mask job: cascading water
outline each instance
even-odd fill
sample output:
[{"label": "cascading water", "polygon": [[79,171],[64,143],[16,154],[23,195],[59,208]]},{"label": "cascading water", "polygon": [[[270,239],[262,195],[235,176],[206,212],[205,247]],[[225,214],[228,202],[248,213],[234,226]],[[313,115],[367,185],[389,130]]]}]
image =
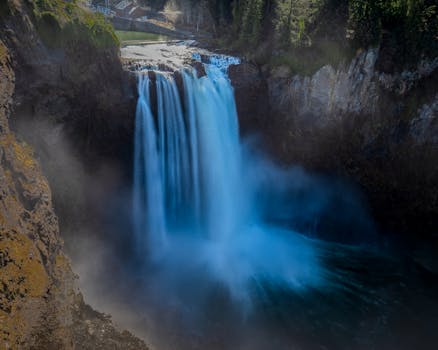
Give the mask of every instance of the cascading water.
[{"label": "cascading water", "polygon": [[[134,173],[134,222],[135,234],[140,253],[153,257],[155,263],[165,266],[164,270],[197,271],[208,274],[211,278],[225,285],[233,297],[239,300],[248,300],[251,282],[265,280],[297,289],[320,283],[319,262],[313,242],[294,232],[271,226],[263,222],[262,217],[258,211],[257,187],[260,181],[255,174],[255,161],[246,158],[240,144],[236,109],[232,87],[225,73],[227,64],[217,58],[205,65],[206,75],[198,78],[195,69],[185,69],[181,72],[184,94],[181,98],[173,75],[155,72],[153,80],[143,73],[139,75],[139,96],[136,119]],[[151,101],[151,88],[156,88],[156,109]],[[156,117],[151,113],[156,110]]]},{"label": "cascading water", "polygon": [[[162,177],[160,171],[160,166],[159,157],[157,149],[157,139],[153,116],[150,108],[149,89],[149,79],[144,76],[140,76],[139,83],[139,96],[136,115],[136,120],[134,153],[134,189],[133,198],[134,230],[141,252],[148,247],[162,246],[165,242],[165,214]],[[149,237],[149,242],[145,242],[146,237]],[[148,231],[150,234],[143,234]]]}]

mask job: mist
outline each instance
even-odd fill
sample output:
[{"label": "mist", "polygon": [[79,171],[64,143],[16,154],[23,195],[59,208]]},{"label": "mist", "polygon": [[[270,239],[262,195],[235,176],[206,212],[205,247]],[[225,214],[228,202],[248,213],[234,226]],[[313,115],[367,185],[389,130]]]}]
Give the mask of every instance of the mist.
[{"label": "mist", "polygon": [[[301,331],[312,318],[311,314],[304,317],[302,313],[315,312],[324,298],[349,289],[359,280],[354,274],[346,277],[347,268],[356,254],[363,254],[360,247],[372,244],[375,232],[365,230],[373,225],[365,207],[356,196],[357,190],[339,180],[309,173],[298,167],[286,168],[280,167],[255,150],[253,142],[243,142],[243,149],[246,187],[254,190],[249,202],[254,204],[248,214],[248,219],[230,239],[223,242],[211,241],[204,235],[193,235],[191,231],[168,232],[167,244],[160,257],[139,254],[132,230],[120,230],[119,234],[125,239],[124,244],[115,244],[111,238],[93,238],[93,234],[84,232],[75,244],[73,267],[80,277],[79,284],[87,300],[95,307],[112,315],[116,323],[134,331],[156,349],[191,349],[207,346],[212,349],[266,349],[266,340],[273,336],[278,337],[278,349],[289,349],[293,337],[298,346],[304,346],[294,332],[282,336],[272,329],[278,320],[266,310],[276,309],[276,298],[289,301],[279,310],[295,310],[286,318],[302,324]],[[319,218],[339,223],[339,230],[351,233],[350,248],[344,244],[326,243],[326,239],[345,243],[335,235],[330,237],[333,227],[329,230],[308,223]],[[356,224],[357,230],[351,229],[353,224],[343,225],[345,215]],[[357,299],[365,297],[366,291],[358,290]],[[124,198],[124,205],[131,206],[130,198]],[[338,206],[333,206],[333,198],[337,198]],[[309,228],[301,231],[292,227]],[[344,302],[353,303],[347,296]],[[339,266],[341,259],[346,260]]]},{"label": "mist", "polygon": [[[62,232],[74,270],[80,276],[78,282],[87,302],[98,309],[111,314],[116,323],[135,332],[157,349],[191,349],[206,346],[211,349],[266,349],[266,339],[275,335],[279,340],[278,348],[289,348],[292,336],[300,344],[295,332],[284,336],[270,328],[278,322],[277,300],[286,300],[284,310],[293,310],[298,314],[286,316],[289,321],[309,322],[299,318],[306,303],[316,300],[314,308],[321,300],[320,295],[328,296],[355,283],[342,281],[342,269],[333,266],[333,247],[349,256],[355,254],[339,243],[349,243],[359,247],[374,242],[375,229],[358,190],[338,178],[310,173],[302,168],[280,166],[263,154],[255,136],[239,140],[237,117],[229,83],[219,71],[210,71],[210,77],[198,78],[186,72],[186,83],[192,84],[193,91],[186,90],[185,105],[192,95],[197,99],[194,103],[191,120],[198,121],[206,110],[215,118],[204,124],[196,124],[199,134],[199,213],[195,216],[192,193],[186,194],[171,215],[164,218],[165,242],[161,245],[147,237],[155,234],[148,222],[137,232],[133,223],[133,181],[123,176],[127,169],[120,169],[120,163],[103,160],[91,168],[87,166],[83,156],[59,124],[28,120],[17,127],[21,135],[34,145],[53,187],[56,212],[60,215]],[[183,187],[195,193],[192,173],[179,169]],[[163,208],[169,213],[168,198],[178,191],[169,187],[163,200]],[[154,216],[158,202],[141,207]],[[162,89],[173,83],[171,77],[163,77]],[[172,183],[164,177],[153,186]],[[224,115],[231,119],[227,123],[215,125],[224,122]],[[219,135],[211,135],[218,130],[225,131]],[[150,176],[151,172],[143,171],[142,176]],[[144,192],[146,183],[138,187]],[[171,118],[163,114],[163,121]]]},{"label": "mist", "polygon": [[[357,251],[373,242],[375,233],[374,226],[358,191],[353,186],[333,177],[312,174],[299,167],[283,167],[276,164],[260,151],[255,137],[240,141],[237,126],[233,121],[237,117],[232,95],[220,89],[230,89],[228,80],[218,70],[208,67],[208,77],[198,78],[190,72],[183,73],[185,81],[184,108],[175,108],[181,102],[171,75],[158,75],[155,83],[150,82],[145,74],[140,76],[136,137],[154,140],[150,143],[134,142],[140,148],[134,157],[134,190],[146,193],[124,204],[128,207],[133,203],[134,229],[122,232],[129,245],[113,247],[105,243],[84,240],[78,264],[74,266],[81,276],[83,290],[94,305],[113,314],[115,320],[144,336],[152,346],[162,349],[192,349],[197,347],[265,349],[266,333],[282,337],[270,328],[279,321],[265,310],[276,309],[277,298],[285,303],[285,310],[294,309],[297,314],[287,316],[290,322],[313,310],[323,299],[355,287],[355,276],[344,282],[345,268],[336,264],[341,256],[350,256],[344,266],[352,262]],[[157,98],[173,108],[156,108],[158,115],[153,116],[149,98],[149,88],[157,88]],[[178,161],[181,155],[199,165],[195,170]],[[278,348],[289,348],[293,332],[280,341]],[[177,135],[181,143],[166,144],[173,138],[162,135]],[[196,123],[191,127],[179,122],[178,118]],[[308,310],[302,307],[313,300],[314,306]],[[190,130],[197,130],[195,143]],[[298,322],[309,322],[309,314]],[[154,195],[149,197],[146,192],[152,188]],[[199,123],[201,115],[210,117]],[[199,144],[195,152],[191,145]],[[354,244],[350,249],[345,243]]]}]

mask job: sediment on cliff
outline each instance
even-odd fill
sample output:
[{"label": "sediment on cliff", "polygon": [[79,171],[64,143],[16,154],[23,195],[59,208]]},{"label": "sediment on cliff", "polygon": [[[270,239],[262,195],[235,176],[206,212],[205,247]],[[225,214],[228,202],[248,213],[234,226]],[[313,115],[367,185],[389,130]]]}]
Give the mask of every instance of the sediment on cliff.
[{"label": "sediment on cliff", "polygon": [[[92,310],[84,301],[77,285],[77,276],[72,272],[70,260],[65,255],[56,212],[63,214],[69,205],[78,205],[82,211],[86,202],[69,203],[65,192],[59,192],[70,183],[56,182],[56,175],[61,173],[59,167],[66,164],[57,164],[51,157],[58,146],[53,140],[64,143],[67,137],[73,155],[84,154],[82,167],[93,170],[95,160],[123,152],[123,137],[129,139],[130,119],[123,113],[129,113],[130,100],[129,83],[124,77],[116,47],[98,48],[87,42],[73,40],[58,47],[49,48],[43,41],[37,27],[37,20],[32,3],[24,1],[7,1],[0,8],[0,288],[0,349],[147,349],[145,343],[127,332],[118,331],[112,323],[110,317]],[[90,136],[97,128],[102,131],[97,138]],[[53,186],[58,205],[52,201]],[[105,69],[110,69],[114,75],[104,75]],[[88,45],[85,51],[75,49]],[[69,226],[66,220],[60,228]],[[55,131],[58,135],[49,137]]]}]

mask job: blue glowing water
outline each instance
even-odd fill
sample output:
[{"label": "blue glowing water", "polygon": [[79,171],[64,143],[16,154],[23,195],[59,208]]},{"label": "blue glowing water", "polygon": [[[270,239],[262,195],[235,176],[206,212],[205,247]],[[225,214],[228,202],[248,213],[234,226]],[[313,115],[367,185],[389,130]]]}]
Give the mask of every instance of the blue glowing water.
[{"label": "blue glowing water", "polygon": [[[181,98],[173,75],[156,72],[154,81],[145,74],[140,74],[138,86],[139,96],[136,119],[134,169],[134,189],[133,204],[135,237],[140,254],[153,258],[154,263],[161,267],[164,274],[177,272],[182,276],[205,276],[225,286],[236,301],[247,302],[251,300],[251,285],[263,281],[301,290],[322,284],[324,280],[317,250],[313,241],[295,232],[271,225],[264,221],[260,208],[259,189],[264,177],[263,172],[273,170],[264,167],[262,161],[244,151],[239,139],[239,129],[233,89],[226,74],[226,66],[236,61],[217,58],[205,65],[206,75],[198,78],[196,70],[187,68],[181,71],[184,92]],[[156,90],[156,109],[152,105],[150,88]]]},{"label": "blue glowing water", "polygon": [[[134,185],[133,201],[134,229],[140,250],[143,251],[148,247],[161,246],[165,244],[165,214],[163,190],[163,185],[160,166],[159,155],[157,148],[157,138],[153,116],[150,107],[149,90],[150,86],[148,78],[140,76],[138,88],[140,92],[137,106],[136,117],[135,139],[134,152]],[[145,231],[152,233],[148,235],[144,234]],[[147,238],[149,238],[149,242],[146,242]]]}]

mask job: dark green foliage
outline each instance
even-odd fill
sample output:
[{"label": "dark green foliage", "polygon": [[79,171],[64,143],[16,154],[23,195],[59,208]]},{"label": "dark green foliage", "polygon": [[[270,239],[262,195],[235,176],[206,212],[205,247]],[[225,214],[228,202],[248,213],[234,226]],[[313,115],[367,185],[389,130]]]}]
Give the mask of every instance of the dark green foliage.
[{"label": "dark green foliage", "polygon": [[33,2],[34,10],[37,22],[37,29],[43,41],[48,47],[55,48],[64,47],[77,42],[91,45],[99,49],[111,48],[119,46],[119,42],[110,23],[108,23],[102,15],[91,13],[78,6],[75,0],[70,1],[52,0],[38,0]]},{"label": "dark green foliage", "polygon": [[261,38],[261,34],[264,20],[266,16],[266,0],[241,0],[234,3],[233,12],[233,34],[238,41],[238,45],[245,47],[252,47],[256,46]]},{"label": "dark green foliage", "polygon": [[351,0],[349,6],[349,37],[353,39],[357,44],[366,46],[371,45],[376,45],[380,39],[381,27],[381,22],[379,16],[379,11],[376,5],[379,0],[369,0],[367,1]]},{"label": "dark green foliage", "polygon": [[408,62],[416,59],[416,56],[426,55],[427,56],[436,56],[438,52],[438,6],[435,0],[349,0],[349,33],[354,43],[357,47],[366,47],[372,45],[378,45],[385,39],[397,49],[396,59]]},{"label": "dark green foliage", "polygon": [[[233,3],[231,41],[233,47],[251,53],[253,57],[263,55],[262,61],[281,62],[289,62],[292,69],[302,66],[298,59],[309,56],[307,52],[301,56],[305,48],[313,50],[315,58],[318,52],[332,61],[335,56],[341,59],[341,53],[348,56],[358,48],[367,48],[371,46],[380,46],[385,53],[387,62],[399,68],[414,64],[424,57],[436,57],[438,53],[438,5],[436,0],[237,0]],[[340,48],[338,53],[330,53],[326,50],[324,42],[331,46]],[[299,55],[291,59],[293,52]],[[268,54],[274,56],[280,56],[269,59]]]},{"label": "dark green foliage", "polygon": [[238,33],[238,37],[243,44],[256,44],[267,39],[274,40],[277,47],[281,47],[287,49],[293,47],[310,46],[311,42],[309,27],[310,29],[322,7],[324,0],[242,0],[235,2],[233,10],[233,22],[234,34]]},{"label": "dark green foliage", "polygon": [[[232,21],[233,15],[233,4],[236,3],[232,0],[207,0],[208,6],[209,11],[216,24],[221,24],[228,25]],[[196,0],[194,1],[200,1]]]},{"label": "dark green foliage", "polygon": [[240,40],[250,45],[254,45],[258,42],[262,25],[263,15],[263,10],[264,0],[247,0],[243,2],[243,6],[242,21],[240,29]]},{"label": "dark green foliage", "polygon": [[10,13],[10,8],[8,2],[8,0],[0,0],[0,17],[9,15]]},{"label": "dark green foliage", "polygon": [[277,0],[275,19],[276,30],[283,44],[290,46],[311,46],[311,40],[308,29],[317,17],[316,16],[321,9],[322,0]]},{"label": "dark green foliage", "polygon": [[340,6],[348,6],[346,26],[347,38],[353,48],[366,48],[372,46],[379,46],[392,52],[390,59],[398,66],[414,63],[422,57],[433,57],[438,55],[438,5],[435,0],[330,0]]}]

